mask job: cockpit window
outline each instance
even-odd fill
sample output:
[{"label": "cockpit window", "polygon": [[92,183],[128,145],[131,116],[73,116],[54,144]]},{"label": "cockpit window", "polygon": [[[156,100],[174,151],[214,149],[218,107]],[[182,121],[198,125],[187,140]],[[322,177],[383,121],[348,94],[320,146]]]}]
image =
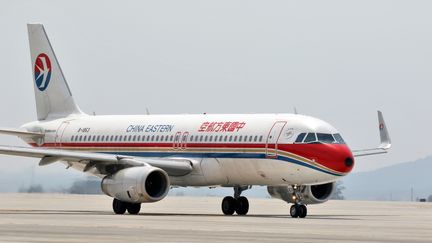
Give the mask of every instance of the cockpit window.
[{"label": "cockpit window", "polygon": [[316,137],[315,133],[308,133],[304,141],[304,143],[309,143],[314,142],[316,141]]},{"label": "cockpit window", "polygon": [[301,135],[300,133],[295,141],[295,143],[301,143],[306,135],[306,133],[301,133]]},{"label": "cockpit window", "polygon": [[317,137],[319,142],[327,144],[335,143],[335,139],[333,138],[332,134],[318,133],[317,132]]},{"label": "cockpit window", "polygon": [[333,134],[334,138],[336,139],[337,143],[341,144],[345,144],[345,142],[340,134]]},{"label": "cockpit window", "polygon": [[295,143],[313,143],[332,144],[345,144],[345,142],[340,134],[320,133],[303,133],[299,134],[295,141]]}]

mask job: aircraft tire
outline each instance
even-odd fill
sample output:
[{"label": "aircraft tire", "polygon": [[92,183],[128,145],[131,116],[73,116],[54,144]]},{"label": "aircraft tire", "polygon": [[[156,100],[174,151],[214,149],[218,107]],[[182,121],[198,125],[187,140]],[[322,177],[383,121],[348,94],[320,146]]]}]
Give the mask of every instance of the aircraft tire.
[{"label": "aircraft tire", "polygon": [[134,215],[135,215],[139,213],[141,208],[141,204],[139,203],[128,203],[127,208],[128,213]]},{"label": "aircraft tire", "polygon": [[242,196],[237,199],[237,206],[236,213],[239,215],[246,215],[248,213],[249,207],[249,203],[247,198]]},{"label": "aircraft tire", "polygon": [[229,196],[227,196],[222,200],[221,209],[222,207],[222,212],[226,215],[233,215],[236,209],[237,203],[237,202],[233,197]]},{"label": "aircraft tire", "polygon": [[113,201],[112,205],[114,213],[117,214],[124,214],[126,211],[127,207],[127,203],[126,203],[114,198]]}]

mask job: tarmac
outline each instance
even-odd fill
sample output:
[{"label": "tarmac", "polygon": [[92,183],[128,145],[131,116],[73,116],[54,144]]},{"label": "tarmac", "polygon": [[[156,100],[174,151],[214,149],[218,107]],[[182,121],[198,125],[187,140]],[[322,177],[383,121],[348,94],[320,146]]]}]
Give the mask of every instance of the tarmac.
[{"label": "tarmac", "polygon": [[139,215],[114,215],[111,208],[112,199],[102,195],[29,194],[0,194],[0,242],[236,242],[240,241],[257,242],[432,242],[432,203],[406,202],[332,201],[322,204],[308,206],[309,216],[304,219],[294,219],[289,216],[289,205],[278,199],[249,199],[250,207],[248,216],[223,216],[220,207],[222,198],[210,197],[168,197],[159,202],[144,204]]}]

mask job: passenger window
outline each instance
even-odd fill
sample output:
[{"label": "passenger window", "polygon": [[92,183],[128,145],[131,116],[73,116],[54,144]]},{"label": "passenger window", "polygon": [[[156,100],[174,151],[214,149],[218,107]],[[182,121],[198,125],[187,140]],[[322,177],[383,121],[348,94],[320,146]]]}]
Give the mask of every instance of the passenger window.
[{"label": "passenger window", "polygon": [[263,138],[262,134],[259,138],[259,142],[262,142]]},{"label": "passenger window", "polygon": [[302,143],[303,140],[306,135],[306,133],[303,133],[299,134],[295,141],[295,143]]},{"label": "passenger window", "polygon": [[252,136],[249,136],[249,142],[253,141],[252,140]]},{"label": "passenger window", "polygon": [[242,136],[239,136],[239,142],[242,142]]},{"label": "passenger window", "polygon": [[257,142],[258,136],[255,136],[254,138],[254,142]]},{"label": "passenger window", "polygon": [[209,139],[210,142],[212,142],[213,136],[210,136]]},{"label": "passenger window", "polygon": [[115,135],[114,140],[117,141],[118,139],[118,135]]},{"label": "passenger window", "polygon": [[228,138],[228,136],[226,134],[224,140],[226,142]]},{"label": "passenger window", "polygon": [[86,141],[87,136],[85,135],[84,134],[83,141]]},{"label": "passenger window", "polygon": [[151,141],[154,141],[155,136],[153,134],[151,137]]},{"label": "passenger window", "polygon": [[304,143],[309,143],[316,142],[316,137],[315,133],[308,133],[304,141]]},{"label": "passenger window", "polygon": [[173,135],[170,136],[170,141],[173,141]]},{"label": "passenger window", "polygon": [[71,141],[74,141],[74,136],[72,136],[71,139]]},{"label": "passenger window", "polygon": [[159,141],[159,135],[156,136],[156,141]]},{"label": "passenger window", "polygon": [[332,135],[331,134],[317,133],[317,135],[318,141],[323,143],[330,144],[335,142],[335,141]]},{"label": "passenger window", "polygon": [[229,136],[229,142],[233,141],[232,140],[232,136],[233,135]]},{"label": "passenger window", "polygon": [[234,136],[234,142],[238,141],[237,140],[237,136]]},{"label": "passenger window", "polygon": [[221,134],[219,137],[219,142],[222,142],[223,138],[223,136]]},{"label": "passenger window", "polygon": [[190,141],[192,142],[194,137],[192,134],[190,137]]},{"label": "passenger window", "polygon": [[207,142],[208,138],[207,134],[205,137],[205,142]]},{"label": "passenger window", "polygon": [[203,141],[203,135],[201,135],[200,138],[200,142]]}]

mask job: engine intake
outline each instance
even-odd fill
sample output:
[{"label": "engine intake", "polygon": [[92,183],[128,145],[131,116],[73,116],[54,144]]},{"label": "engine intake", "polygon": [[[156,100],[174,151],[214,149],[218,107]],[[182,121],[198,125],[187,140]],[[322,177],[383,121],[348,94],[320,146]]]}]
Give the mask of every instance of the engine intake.
[{"label": "engine intake", "polygon": [[170,185],[169,178],[166,172],[156,167],[150,166],[143,166],[141,167],[134,167],[123,169],[111,175],[106,176],[102,181],[101,184],[102,191],[107,195],[122,201],[134,203],[155,202],[164,198],[168,193]]},{"label": "engine intake", "polygon": [[[335,183],[333,182],[331,183],[323,184],[319,185],[303,186],[301,192],[304,204],[316,204],[323,203],[329,200],[335,189]],[[273,198],[277,198],[285,201],[289,203],[296,203],[293,199],[293,192],[291,186],[268,186],[267,189],[269,193]]]}]

